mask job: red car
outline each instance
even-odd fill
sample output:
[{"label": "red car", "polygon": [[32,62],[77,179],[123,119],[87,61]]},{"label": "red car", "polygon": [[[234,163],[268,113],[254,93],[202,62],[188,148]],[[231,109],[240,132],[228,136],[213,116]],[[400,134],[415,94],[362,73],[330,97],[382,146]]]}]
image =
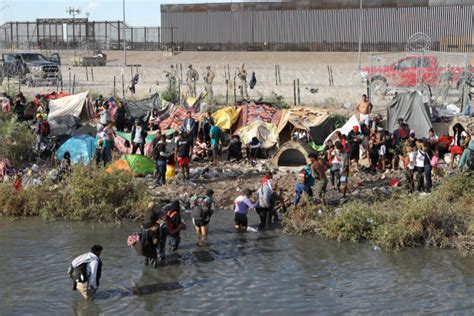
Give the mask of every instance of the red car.
[{"label": "red car", "polygon": [[443,81],[459,84],[460,80],[470,73],[474,72],[474,68],[467,69],[462,67],[441,67],[438,62],[437,58],[433,56],[409,56],[399,60],[391,65],[366,67],[362,68],[361,75],[363,80],[369,80],[371,90],[373,94],[385,94],[387,86],[404,88],[405,87],[428,86],[433,87],[437,86]]}]

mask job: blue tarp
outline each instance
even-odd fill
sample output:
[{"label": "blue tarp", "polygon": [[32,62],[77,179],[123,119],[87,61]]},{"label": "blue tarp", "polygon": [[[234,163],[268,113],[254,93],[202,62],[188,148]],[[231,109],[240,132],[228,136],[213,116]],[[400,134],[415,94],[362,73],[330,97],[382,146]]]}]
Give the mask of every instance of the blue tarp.
[{"label": "blue tarp", "polygon": [[76,135],[69,139],[60,147],[56,153],[56,160],[62,160],[65,152],[69,151],[71,158],[71,163],[74,164],[81,163],[85,164],[89,164],[93,158],[95,153],[96,145],[96,138],[89,135]]}]

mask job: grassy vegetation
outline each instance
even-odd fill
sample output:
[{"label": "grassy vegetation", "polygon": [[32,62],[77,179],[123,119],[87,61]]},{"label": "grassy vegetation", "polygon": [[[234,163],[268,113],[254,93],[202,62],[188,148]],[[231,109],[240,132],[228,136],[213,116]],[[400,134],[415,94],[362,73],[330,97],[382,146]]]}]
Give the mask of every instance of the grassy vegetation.
[{"label": "grassy vegetation", "polygon": [[284,219],[283,225],[286,232],[295,234],[310,233],[320,236],[341,241],[345,240],[354,242],[367,241],[386,249],[399,249],[406,247],[432,246],[442,248],[456,248],[464,255],[474,255],[474,175],[465,174],[449,177],[429,195],[424,197],[410,196],[401,193],[393,195],[390,199],[371,203],[355,202],[348,203],[340,208],[330,209],[312,205],[302,205],[291,210]]},{"label": "grassy vegetation", "polygon": [[0,112],[0,158],[9,160],[12,164],[17,166],[28,161],[31,155],[32,147],[34,140],[34,134],[26,123],[17,123],[15,116],[11,113],[6,113]]},{"label": "grassy vegetation", "polygon": [[136,181],[132,181],[129,173],[119,170],[109,173],[103,169],[81,166],[74,166],[70,174],[59,184],[45,183],[40,186],[25,188],[17,192],[11,183],[0,183],[0,214],[19,217],[30,216],[40,216],[45,219],[61,218],[71,220],[114,221],[139,216],[150,200],[145,188]]},{"label": "grassy vegetation", "polygon": [[344,126],[344,124],[348,121],[349,117],[345,115],[337,113],[334,113],[330,115],[330,117],[336,128],[340,128]]}]

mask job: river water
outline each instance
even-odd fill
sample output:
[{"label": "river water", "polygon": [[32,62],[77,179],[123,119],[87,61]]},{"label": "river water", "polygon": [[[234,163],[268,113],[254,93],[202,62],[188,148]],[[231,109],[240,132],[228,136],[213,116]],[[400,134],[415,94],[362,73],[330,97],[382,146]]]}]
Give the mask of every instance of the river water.
[{"label": "river water", "polygon": [[[138,223],[102,224],[59,222],[46,223],[38,219],[11,220],[0,217],[0,315],[46,314],[51,315],[92,315],[97,314],[118,315],[171,314],[187,315],[200,314],[250,315],[261,313],[272,315],[305,314],[382,314],[443,313],[474,314],[474,259],[459,257],[455,251],[431,249],[410,249],[397,253],[378,251],[368,244],[339,243],[307,236],[286,236],[279,230],[260,233],[236,234],[233,230],[232,213],[221,211],[214,216],[210,226],[211,232],[206,242],[197,242],[193,231],[189,228],[182,236],[182,245],[177,254],[169,257],[165,265],[156,269],[144,267],[142,260],[126,244],[126,237],[137,229]],[[76,256],[87,251],[94,242],[103,245],[103,274],[97,298],[91,302],[84,302],[77,291],[72,291],[72,283],[66,273],[70,261]],[[257,218],[253,213],[249,220],[250,226],[256,226]]]}]

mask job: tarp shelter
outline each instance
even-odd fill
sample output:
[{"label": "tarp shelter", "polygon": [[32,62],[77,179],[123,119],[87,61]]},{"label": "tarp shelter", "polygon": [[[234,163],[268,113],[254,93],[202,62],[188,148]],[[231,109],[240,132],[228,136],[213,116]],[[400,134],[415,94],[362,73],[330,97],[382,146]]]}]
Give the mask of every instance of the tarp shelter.
[{"label": "tarp shelter", "polygon": [[93,126],[88,123],[83,126],[77,129],[73,132],[72,131],[72,136],[86,134],[90,135],[94,137],[97,135],[97,127],[95,126]]},{"label": "tarp shelter", "polygon": [[[116,135],[114,139],[115,143],[115,146],[118,151],[122,153],[127,154],[131,153],[132,149],[131,138],[131,133],[127,133],[121,132],[116,131],[115,133]],[[148,132],[148,136],[146,137],[145,144],[145,155],[149,157],[152,157],[152,142],[155,137],[156,133],[156,131],[152,132]],[[128,142],[129,146],[127,148],[126,144]]]},{"label": "tarp shelter", "polygon": [[267,105],[255,103],[256,102],[252,101],[247,103],[239,105],[241,110],[237,122],[234,126],[236,130],[253,122],[259,120],[268,123],[272,123],[278,126],[281,118],[281,111],[275,109]]},{"label": "tarp shelter", "polygon": [[387,130],[392,133],[398,128],[398,119],[401,118],[408,123],[410,130],[414,130],[418,138],[428,137],[429,131],[432,126],[428,107],[423,102],[423,98],[420,93],[414,91],[414,92],[403,94],[399,94],[387,105]]},{"label": "tarp shelter", "polygon": [[50,118],[48,121],[50,125],[51,131],[51,136],[67,135],[71,135],[75,130],[80,121],[78,117],[71,115],[66,115],[57,117],[53,118]]},{"label": "tarp shelter", "polygon": [[132,119],[145,119],[148,115],[153,109],[161,110],[161,105],[160,98],[158,92],[150,97],[145,99],[133,101],[131,100],[127,100],[124,102],[126,110]]},{"label": "tarp shelter", "polygon": [[86,108],[84,107],[87,98],[88,92],[83,92],[81,93],[64,97],[59,99],[51,100],[49,104],[50,111],[48,116],[48,120],[69,115],[80,118],[82,114],[84,118],[88,117],[87,111],[82,111]]},{"label": "tarp shelter", "polygon": [[[61,91],[58,93],[54,91],[50,93],[41,93],[40,96],[45,98],[47,100],[53,100],[61,98],[66,96],[70,96],[70,94],[66,92],[62,91]],[[35,98],[33,101],[34,105],[38,107],[39,105],[40,107],[40,99],[35,97]]]},{"label": "tarp shelter", "polygon": [[149,158],[145,156],[139,155],[123,155],[120,159],[111,164],[107,169],[108,172],[112,172],[114,170],[124,170],[129,171],[137,175],[141,175],[143,176],[149,174],[153,174],[155,170],[154,162]]},{"label": "tarp shelter", "polygon": [[232,127],[236,122],[238,120],[241,109],[241,108],[233,106],[229,106],[221,109],[212,114],[212,116],[217,126],[222,129],[226,130],[230,130]]},{"label": "tarp shelter", "polygon": [[[187,110],[184,107],[180,106],[173,111],[167,119],[161,121],[160,123],[160,127],[162,130],[171,129],[179,130],[182,127],[184,119],[186,118],[186,114]],[[197,121],[199,121],[201,116],[199,113],[197,113],[191,112],[192,117]]]},{"label": "tarp shelter", "polygon": [[324,140],[324,144],[325,143],[329,140],[335,141],[336,139],[336,131],[340,131],[342,135],[348,135],[351,130],[352,130],[354,126],[358,126],[360,129],[360,125],[358,120],[356,116],[354,114],[342,127],[335,130]]},{"label": "tarp shelter", "polygon": [[199,97],[187,97],[183,99],[183,107],[187,110],[197,113],[200,112],[201,108],[202,94],[200,94]]},{"label": "tarp shelter", "polygon": [[78,163],[89,164],[92,160],[95,153],[96,145],[96,138],[89,135],[78,135],[74,136],[68,140],[62,145],[58,149],[55,156],[57,160],[62,160],[65,152],[69,151],[71,158],[71,163],[76,164]]},{"label": "tarp shelter", "polygon": [[303,130],[307,132],[310,139],[317,144],[322,144],[327,136],[334,130],[334,125],[329,116],[329,112],[325,110],[312,109],[306,108],[294,108],[292,109],[284,110],[278,126],[279,142],[284,143],[292,139],[292,135],[295,130]]},{"label": "tarp shelter", "polygon": [[262,144],[262,148],[267,149],[272,147],[277,144],[278,140],[277,126],[270,123],[266,123],[262,121],[255,121],[250,124],[239,129],[235,134],[239,135],[243,144],[247,144],[251,141],[253,137],[257,137]]}]

